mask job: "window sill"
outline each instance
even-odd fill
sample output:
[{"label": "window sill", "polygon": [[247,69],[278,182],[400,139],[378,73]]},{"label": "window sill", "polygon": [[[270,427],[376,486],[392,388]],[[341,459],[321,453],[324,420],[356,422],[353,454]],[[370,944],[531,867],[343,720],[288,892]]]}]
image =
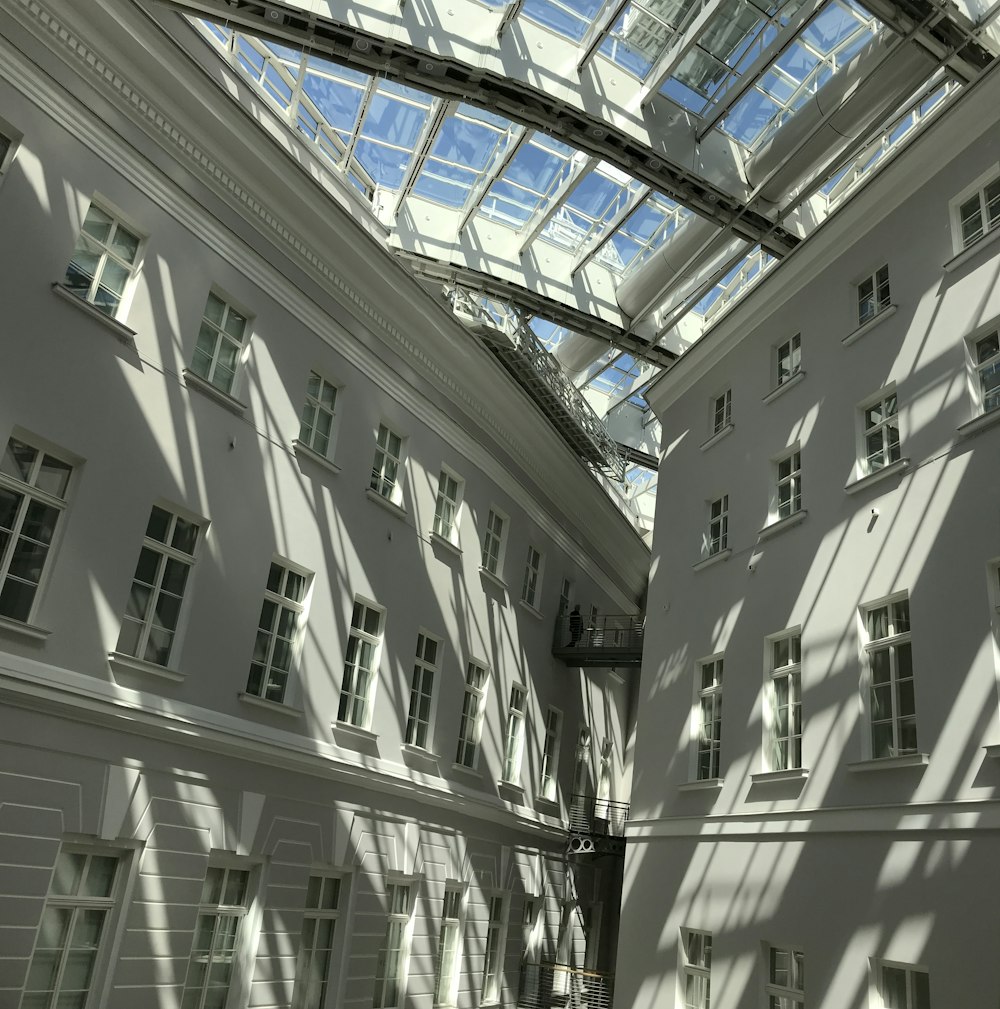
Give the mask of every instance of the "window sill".
[{"label": "window sill", "polygon": [[908,470],[910,466],[910,459],[902,458],[894,462],[862,477],[858,478],[847,483],[844,488],[846,493],[853,494],[860,492],[881,481],[900,474]]},{"label": "window sill", "polygon": [[497,787],[498,793],[502,798],[520,805],[524,805],[525,793],[525,789],[521,786],[513,782],[505,781],[502,780],[497,782]]},{"label": "window sill", "polygon": [[385,509],[391,514],[402,521],[406,520],[407,514],[406,509],[401,505],[391,500],[386,498],[370,487],[365,489],[366,496],[369,500]]},{"label": "window sill", "polygon": [[861,773],[874,771],[889,770],[926,765],[929,761],[929,754],[920,752],[891,757],[874,758],[847,764],[848,771],[854,773]]},{"label": "window sill", "polygon": [[0,632],[24,636],[34,640],[43,641],[47,639],[51,633],[50,630],[0,615]]},{"label": "window sill", "polygon": [[508,587],[505,581],[485,568],[481,566],[479,572],[482,578],[491,583],[497,588],[504,592],[508,592]]},{"label": "window sill", "polygon": [[952,272],[974,258],[984,249],[1000,239],[1000,227],[995,227],[971,245],[964,249],[947,262],[943,264],[942,269],[947,273]]},{"label": "window sill", "polygon": [[430,535],[430,539],[433,544],[447,550],[457,556],[461,556],[463,552],[460,547],[449,539],[435,532],[431,531]]},{"label": "window sill", "polygon": [[135,349],[135,340],[136,332],[114,318],[107,315],[85,300],[73,293],[61,283],[54,283],[51,285],[54,293],[61,298],[79,309],[108,328],[118,340],[131,349]]},{"label": "window sill", "polygon": [[711,778],[686,782],[677,786],[678,791],[718,791],[722,789],[725,780],[721,778]]},{"label": "window sill", "polygon": [[535,808],[542,813],[556,817],[561,817],[561,808],[557,800],[548,798],[544,796],[537,796],[535,800]]},{"label": "window sill", "polygon": [[470,777],[482,780],[482,772],[475,768],[462,764],[456,762],[452,764],[452,769]]},{"label": "window sill", "polygon": [[401,752],[405,755],[430,763],[438,764],[441,756],[416,744],[404,743],[401,746]]},{"label": "window sill", "polygon": [[734,424],[731,422],[725,426],[700,445],[700,450],[705,451],[718,443],[734,430]]},{"label": "window sill", "polygon": [[347,723],[337,721],[332,724],[332,729],[335,734],[341,734],[361,740],[369,742],[374,742],[378,740],[378,734],[372,730],[362,727]]},{"label": "window sill", "polygon": [[958,427],[957,431],[960,437],[965,438],[971,437],[992,426],[1000,422],[1000,407],[978,416],[972,420]]},{"label": "window sill", "polygon": [[719,551],[705,558],[692,566],[692,571],[701,571],[717,563],[726,561],[732,554],[732,548],[727,548]]},{"label": "window sill", "polygon": [[297,718],[305,714],[302,709],[293,707],[282,702],[278,702],[251,694],[245,692],[241,692],[237,695],[240,701],[249,705],[267,710],[275,713],[279,713],[288,717]]},{"label": "window sill", "polygon": [[157,664],[136,658],[125,653],[111,652],[108,656],[108,661],[113,671],[122,671],[144,673],[156,676],[176,682],[182,682],[186,679],[184,674]]},{"label": "window sill", "polygon": [[761,529],[758,533],[758,542],[763,542],[801,523],[808,516],[808,511],[804,509],[800,510],[784,518],[772,522]]},{"label": "window sill", "polygon": [[809,775],[809,770],[804,768],[792,768],[773,771],[755,773],[750,775],[751,784],[763,784],[805,780]]},{"label": "window sill", "polygon": [[340,474],[340,467],[296,438],[292,443],[293,449],[299,459],[304,459],[322,467],[335,474]]},{"label": "window sill", "polygon": [[1000,760],[1000,744],[992,744],[984,747],[987,758]]},{"label": "window sill", "polygon": [[806,372],[801,369],[762,398],[762,403],[766,405],[771,403],[794,386],[804,380]]},{"label": "window sill", "polygon": [[234,414],[242,416],[247,409],[247,405],[219,389],[189,369],[184,369],[182,373],[188,389],[199,392],[214,400]]},{"label": "window sill", "polygon": [[841,339],[842,346],[849,347],[881,323],[896,313],[898,307],[895,303],[890,305],[878,313],[871,319]]},{"label": "window sill", "polygon": [[518,605],[529,613],[538,620],[543,620],[544,618],[542,613],[533,605],[522,599],[518,601]]}]

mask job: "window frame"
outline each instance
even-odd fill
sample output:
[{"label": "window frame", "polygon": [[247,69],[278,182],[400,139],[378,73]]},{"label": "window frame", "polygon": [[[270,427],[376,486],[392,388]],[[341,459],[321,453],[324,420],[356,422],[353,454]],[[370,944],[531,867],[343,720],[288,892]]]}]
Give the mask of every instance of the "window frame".
[{"label": "window frame", "polygon": [[[418,886],[418,880],[412,877],[393,877],[386,878],[386,929],[377,954],[372,1002],[373,1009],[400,1009],[406,1002],[410,956]],[[390,976],[387,972],[381,979],[381,996],[380,991],[379,960],[384,963],[390,947],[393,923],[401,926],[397,965],[397,970],[392,979],[396,987],[396,998],[392,1001],[387,1000]],[[396,912],[392,910],[396,903],[389,893],[399,887],[406,887],[406,912]]]},{"label": "window frame", "polygon": [[[442,463],[439,474],[432,528],[432,534],[454,546],[459,547],[459,531],[462,517],[465,481],[460,475],[447,465]],[[443,518],[445,505],[450,505],[451,518],[446,527]],[[448,496],[446,480],[455,484],[454,497]]]},{"label": "window frame", "polygon": [[[985,396],[983,386],[984,370],[989,369],[995,374],[1000,375],[1000,320],[995,320],[979,328],[965,338],[965,342],[968,372],[968,385],[974,418],[990,416],[1000,416],[1000,385],[989,393],[990,397],[995,396],[998,402],[987,410],[986,402],[989,397]],[[983,362],[978,360],[978,345],[992,337],[996,339],[999,349]]]},{"label": "window frame", "polygon": [[[501,510],[495,506],[491,505],[488,513],[486,526],[483,531],[481,557],[481,570],[502,581],[504,563],[510,524],[509,517]],[[500,524],[499,532],[495,529],[493,519],[497,520]],[[490,549],[495,543],[495,551]]]},{"label": "window frame", "polygon": [[[523,683],[515,683],[510,686],[504,735],[503,763],[501,770],[501,782],[519,787],[527,722],[527,705],[528,695],[527,686]],[[520,708],[514,704],[516,696],[520,696]]]},{"label": "window frame", "polygon": [[[433,1006],[457,1006],[458,983],[461,972],[462,960],[461,952],[464,939],[468,891],[468,885],[458,880],[447,880],[444,886],[435,964],[433,998]],[[449,953],[449,961],[446,975],[445,968],[446,945],[449,941],[454,944]],[[454,907],[450,906],[449,897],[456,898]],[[458,914],[448,915],[448,910],[456,910]]]},{"label": "window frame", "polygon": [[[216,392],[237,401],[242,388],[242,380],[251,342],[253,317],[234,299],[217,286],[212,284],[208,292],[188,370],[196,380],[204,383]],[[236,343],[235,336],[225,328],[231,313],[243,319],[232,375],[228,385],[219,384],[215,379],[221,351],[225,343]],[[208,317],[208,309],[213,298],[223,307],[222,323],[216,323]],[[206,354],[200,345],[206,327],[212,330],[214,335],[214,346],[211,355]],[[209,359],[208,374],[203,374],[198,369],[196,356],[199,352]]]},{"label": "window frame", "polygon": [[716,436],[732,425],[732,387],[728,387],[718,395],[711,398],[710,405],[710,436]]},{"label": "window frame", "polygon": [[[774,944],[764,942],[763,946],[764,964],[764,993],[766,1006],[770,1009],[772,1006],[790,1009],[805,1009],[804,953],[800,947]],[[774,953],[785,954],[788,958],[788,984],[782,984],[775,980]]]},{"label": "window frame", "polygon": [[503,989],[506,938],[509,912],[509,895],[500,890],[489,890],[484,895],[487,901],[487,913],[480,1006],[499,1005]]},{"label": "window frame", "polygon": [[[299,419],[300,423],[297,443],[328,462],[333,463],[339,430],[338,419],[338,404],[341,398],[343,386],[332,381],[318,369],[310,368],[306,391]],[[329,431],[323,436],[319,431],[317,423],[320,416],[329,416]],[[333,391],[333,403],[330,407],[322,401],[323,391],[328,388]],[[322,451],[316,447],[316,438],[320,435],[326,439],[326,450]],[[312,409],[312,420],[307,422],[307,412]],[[317,384],[317,395],[313,394],[314,379]]]},{"label": "window frame", "polygon": [[[695,702],[693,714],[693,782],[721,780],[721,761],[722,697],[724,666],[724,653],[720,652],[696,661]],[[710,668],[716,670],[709,685],[705,686],[705,671]],[[709,722],[705,722],[706,701],[711,702],[711,718]],[[706,723],[713,727],[711,738],[705,733]],[[703,762],[703,753],[708,755],[707,764]]]},{"label": "window frame", "polygon": [[[773,389],[779,389],[786,385],[802,371],[802,360],[801,333],[796,333],[780,343],[774,345],[772,352],[772,367]],[[783,366],[784,360],[788,361],[787,365]]]},{"label": "window frame", "polygon": [[[375,432],[375,448],[369,484],[369,490],[381,498],[397,506],[402,508],[403,494],[402,487],[405,475],[406,445],[407,438],[385,421],[381,420]],[[393,438],[398,442],[398,455],[393,455],[389,449]],[[390,460],[394,468],[394,474],[390,481],[385,475]],[[386,432],[386,444],[382,445],[382,431]]]},{"label": "window frame", "polygon": [[[1000,206],[996,222],[986,221],[986,190],[993,185],[1000,185],[1000,164],[994,164],[949,201],[949,218],[951,226],[954,252],[956,256],[972,249],[1000,229]],[[963,232],[961,212],[962,206],[970,202],[975,195],[979,198],[980,223],[986,225],[977,236],[966,242]]]},{"label": "window frame", "polygon": [[708,526],[703,545],[703,556],[708,557],[713,557],[728,549],[728,494],[723,494],[721,497],[707,502],[708,510]]},{"label": "window frame", "polygon": [[856,282],[854,288],[856,299],[856,320],[859,328],[867,325],[892,306],[889,267],[887,261]]},{"label": "window frame", "polygon": [[[444,640],[421,627],[418,631],[416,648],[411,676],[406,725],[404,729],[404,744],[430,752],[434,731],[435,714],[434,695],[435,683],[440,681]],[[426,657],[426,645],[433,642],[435,652],[433,661]],[[420,701],[426,697],[426,717],[422,717]],[[418,741],[421,727],[423,731],[422,741]]]},{"label": "window frame", "polygon": [[[345,648],[344,669],[338,701],[336,724],[370,731],[382,651],[384,642],[387,611],[377,603],[360,595],[354,595],[350,619],[347,630],[347,640]],[[360,661],[354,662],[350,678],[348,674],[352,654],[351,641],[358,640],[356,647],[359,653],[363,644],[372,645],[370,668],[362,666]],[[364,612],[369,610],[378,614],[378,629],[375,633],[365,630]],[[363,670],[369,679],[364,694],[357,691],[359,669]],[[362,625],[355,625],[354,619],[358,607],[362,608]],[[353,718],[357,705],[361,706],[361,721]]]},{"label": "window frame", "polygon": [[0,116],[0,141],[6,141],[7,147],[0,152],[0,186],[2,186],[3,180],[14,160],[17,151],[23,138],[23,133],[15,129],[12,124]]},{"label": "window frame", "polygon": [[[710,1009],[711,990],[712,933],[704,930],[681,927],[679,936],[678,1005],[682,1005],[690,1009]],[[697,1004],[688,999],[688,980],[700,979],[705,982]],[[702,937],[702,954],[699,961],[692,960],[690,941],[695,936]]]},{"label": "window frame", "polygon": [[[331,990],[337,987],[332,975],[340,955],[342,939],[336,924],[344,914],[341,908],[346,888],[344,873],[314,868],[310,873],[303,905],[302,925],[299,949],[296,959],[295,979],[291,1005],[292,1009],[323,1009]],[[315,998],[314,978],[307,977],[308,966],[318,952],[325,954],[326,961],[319,987],[318,998]],[[317,951],[318,922],[333,920],[329,949]],[[323,892],[328,882],[336,879],[337,887],[336,907],[322,907]],[[313,879],[320,880],[319,902],[316,907],[310,907],[309,902]],[[314,922],[311,948],[306,946],[306,921]]]},{"label": "window frame", "polygon": [[[902,433],[900,427],[900,420],[898,396],[895,382],[891,382],[861,402],[856,409],[856,468],[857,480],[873,475],[902,460]],[[881,436],[883,463],[874,467],[871,462],[872,453],[869,451],[868,440],[875,431]],[[868,413],[877,407],[882,407],[883,419],[876,424],[868,427]],[[895,410],[890,414],[885,413],[885,405],[891,398]],[[893,445],[890,433],[887,446],[886,432],[895,431],[896,439]]]},{"label": "window frame", "polygon": [[[774,524],[785,519],[789,519],[803,511],[802,502],[802,471],[800,442],[796,442],[774,457],[771,462],[772,476],[771,502],[769,510],[768,524]],[[792,505],[784,515],[782,512],[783,505],[782,498],[783,490],[785,486],[789,487],[788,504]],[[782,467],[787,461],[790,465],[788,475],[782,477]]]},{"label": "window frame", "polygon": [[522,586],[521,601],[527,606],[539,612],[539,607],[544,570],[545,554],[530,543],[527,548],[526,562]]},{"label": "window frame", "polygon": [[[765,637],[764,655],[765,685],[763,715],[764,736],[763,761],[765,772],[772,772],[801,770],[805,767],[802,756],[802,689],[801,626],[794,626]],[[789,680],[785,705],[778,705],[777,681],[785,678]],[[780,720],[777,709],[782,706],[788,708],[786,734],[779,734]],[[789,661],[777,666],[776,649],[787,642]],[[783,739],[787,742],[786,757],[780,758],[780,745]],[[794,742],[797,741],[798,760],[793,762]],[[797,733],[793,713],[797,713]]]},{"label": "window frame", "polygon": [[559,802],[559,762],[562,738],[563,720],[563,710],[549,704],[546,709],[543,724],[543,730],[538,785],[539,797],[548,802]]},{"label": "window frame", "polygon": [[[490,667],[484,662],[475,658],[470,658],[467,663],[461,715],[455,761],[455,766],[473,771],[477,771],[482,748],[481,744],[483,727],[491,677]],[[480,683],[473,682],[473,671],[483,674]]]},{"label": "window frame", "polygon": [[[929,969],[922,965],[905,963],[898,961],[872,957],[870,961],[870,1003],[873,1009],[886,1009],[884,972],[886,968],[904,972],[907,996],[907,1004],[903,1009],[930,1009],[931,1002],[930,998]],[[913,998],[913,977],[918,974],[923,975],[927,980],[927,998],[924,1006],[920,1006]]]}]

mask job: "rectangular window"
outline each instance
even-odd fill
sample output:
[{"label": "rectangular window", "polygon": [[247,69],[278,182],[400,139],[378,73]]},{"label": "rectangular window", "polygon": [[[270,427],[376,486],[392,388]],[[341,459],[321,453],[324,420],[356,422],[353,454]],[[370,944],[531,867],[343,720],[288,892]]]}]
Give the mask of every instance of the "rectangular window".
[{"label": "rectangular window", "polygon": [[569,614],[572,589],[572,584],[569,579],[563,578],[561,582],[559,604],[559,616],[564,616]]},{"label": "rectangular window", "polygon": [[493,1004],[499,1002],[502,975],[504,936],[506,920],[506,901],[502,895],[491,895],[489,899],[489,913],[484,961],[482,998],[479,1005]]},{"label": "rectangular window", "polygon": [[388,500],[398,503],[401,499],[401,488],[402,437],[380,423],[377,434],[377,441],[372,470],[370,485],[371,489]]},{"label": "rectangular window", "polygon": [[431,707],[433,694],[434,680],[439,669],[438,656],[441,645],[440,641],[423,633],[419,633],[412,676],[405,739],[407,744],[423,748],[428,748],[430,733]]},{"label": "rectangular window", "polygon": [[93,986],[102,952],[106,952],[110,929],[109,922],[115,902],[116,882],[119,875],[119,859],[115,855],[63,848],[59,853],[50,883],[21,1002],[23,1009],[58,1007],[84,1007]]},{"label": "rectangular window", "polygon": [[731,424],[731,389],[727,389],[723,394],[715,398],[713,402],[713,434],[717,434]]},{"label": "rectangular window", "polygon": [[39,587],[50,556],[60,518],[64,510],[72,469],[68,463],[13,435],[8,441],[0,465],[0,616],[27,623],[35,610]]},{"label": "rectangular window", "polygon": [[708,553],[712,555],[719,553],[727,548],[728,536],[728,495],[724,495],[719,499],[710,503],[709,510]]},{"label": "rectangular window", "polygon": [[767,998],[767,1009],[804,1009],[804,956],[802,952],[787,947],[767,946],[768,966],[768,978],[765,990]]},{"label": "rectangular window", "polygon": [[388,883],[386,892],[388,915],[385,935],[377,956],[373,1002],[373,1009],[396,1009],[401,1005],[406,974],[407,947],[410,921],[410,884]]},{"label": "rectangular window", "polygon": [[709,780],[719,778],[720,768],[723,659],[720,657],[702,662],[698,664],[699,686],[699,714],[696,762],[696,780]]},{"label": "rectangular window", "polygon": [[384,622],[384,611],[356,599],[353,606],[351,626],[346,653],[344,673],[337,717],[340,722],[363,728],[369,727],[371,699],[381,646]]},{"label": "rectangular window", "polygon": [[889,601],[862,607],[862,613],[866,639],[864,645],[870,679],[868,693],[872,758],[890,757],[918,752],[910,634],[910,622],[908,596],[904,594]]},{"label": "rectangular window", "polygon": [[536,608],[540,595],[540,587],[543,559],[542,554],[533,547],[529,545],[522,588],[522,601],[528,605]]},{"label": "rectangular window", "polygon": [[776,510],[778,519],[785,518],[801,510],[801,453],[797,450],[776,462]]},{"label": "rectangular window", "polygon": [[461,885],[447,885],[444,893],[436,968],[434,1004],[444,1006],[456,1005],[458,970],[462,937],[462,901],[463,891]]},{"label": "rectangular window", "polygon": [[776,348],[776,386],[781,386],[799,372],[801,368],[801,336],[797,334],[790,339]]},{"label": "rectangular window", "polygon": [[302,444],[324,458],[331,459],[334,451],[337,388],[315,372],[310,372],[305,403],[302,410],[299,439]]},{"label": "rectangular window", "polygon": [[296,990],[293,1004],[296,1009],[321,1009],[325,1005],[333,957],[333,946],[336,923],[338,918],[341,881],[338,877],[313,875],[309,880],[306,896],[301,938],[296,976]]},{"label": "rectangular window", "polygon": [[556,801],[558,796],[558,764],[561,736],[561,713],[557,708],[549,707],[546,713],[539,786],[541,797],[550,801]]},{"label": "rectangular window", "polygon": [[433,532],[444,539],[457,544],[457,531],[459,512],[461,501],[462,481],[449,471],[442,469],[440,473],[433,528]]},{"label": "rectangular window", "polygon": [[682,928],[681,969],[681,983],[684,1001],[684,1009],[710,1009],[710,981],[712,950],[712,936],[708,933]]},{"label": "rectangular window", "polygon": [[245,316],[213,293],[209,293],[192,361],[192,371],[227,395],[232,394],[242,353],[247,320]]},{"label": "rectangular window", "polygon": [[502,569],[506,535],[506,517],[491,507],[488,517],[483,539],[482,566],[488,572],[499,577]]},{"label": "rectangular window", "polygon": [[873,967],[878,1009],[930,1009],[929,976],[928,971],[904,964],[875,961]]},{"label": "rectangular window", "polygon": [[871,276],[861,281],[857,287],[858,309],[858,325],[863,325],[890,306],[889,270],[886,264]]},{"label": "rectangular window", "polygon": [[90,205],[63,282],[68,290],[112,318],[117,316],[128,286],[137,269],[140,245],[140,237],[127,228],[113,215],[95,204]]},{"label": "rectangular window", "polygon": [[1000,224],[1000,178],[992,180],[961,202],[958,207],[958,221],[961,234],[962,248],[968,248]]},{"label": "rectangular window", "polygon": [[116,649],[120,653],[163,666],[168,664],[175,639],[184,595],[202,528],[197,523],[154,505],[151,512],[128,600]]},{"label": "rectangular window", "polygon": [[971,347],[975,372],[975,385],[980,412],[984,414],[1000,408],[1000,332],[996,331],[975,339]]},{"label": "rectangular window", "polygon": [[802,767],[801,741],[802,737],[801,712],[801,652],[800,633],[793,632],[768,640],[769,664],[768,705],[769,769],[776,771]]},{"label": "rectangular window", "polygon": [[896,392],[890,391],[862,409],[864,450],[862,469],[864,473],[873,473],[899,460],[901,456]]},{"label": "rectangular window", "polygon": [[509,699],[504,748],[504,760],[502,778],[504,782],[517,784],[519,779],[524,737],[525,722],[526,688],[520,685],[512,685]]},{"label": "rectangular window", "polygon": [[225,1006],[234,974],[234,964],[238,959],[244,922],[250,903],[249,870],[227,867],[209,866],[203,885],[195,934],[181,1001],[182,1009],[208,1009]]},{"label": "rectangular window", "polygon": [[246,693],[279,703],[283,702],[293,658],[304,621],[304,602],[311,576],[286,566],[285,562],[272,561],[270,568],[260,615]]},{"label": "rectangular window", "polygon": [[477,765],[488,684],[488,669],[471,660],[468,665],[465,691],[456,760],[459,765],[472,768]]}]

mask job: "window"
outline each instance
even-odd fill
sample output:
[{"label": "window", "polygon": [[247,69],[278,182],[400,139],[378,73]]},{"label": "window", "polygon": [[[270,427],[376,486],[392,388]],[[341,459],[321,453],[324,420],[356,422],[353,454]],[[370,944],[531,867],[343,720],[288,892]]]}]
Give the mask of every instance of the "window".
[{"label": "window", "polygon": [[402,437],[380,423],[377,434],[377,441],[372,470],[370,486],[380,496],[395,503],[399,503],[401,496],[400,482],[401,478],[400,472],[402,456]]},{"label": "window", "polygon": [[929,975],[926,970],[903,964],[876,961],[873,966],[878,1009],[930,1009]]},{"label": "window", "polygon": [[341,881],[338,877],[313,875],[309,880],[306,896],[301,939],[296,977],[295,1009],[322,1009],[326,1002],[326,996],[333,956],[333,943],[340,895]]},{"label": "window", "polygon": [[533,547],[529,545],[522,589],[522,601],[531,607],[538,608],[543,560],[542,554]]},{"label": "window", "polygon": [[863,325],[890,306],[889,272],[888,266],[884,265],[871,276],[864,279],[857,285],[858,313],[858,325]]},{"label": "window", "polygon": [[440,647],[440,641],[421,632],[418,636],[412,678],[405,738],[407,744],[427,749],[429,743],[432,696],[435,676],[438,670],[438,655]]},{"label": "window", "polygon": [[200,525],[154,504],[151,512],[123,620],[116,651],[158,665],[167,666],[176,635],[184,594],[201,531]]},{"label": "window", "polygon": [[995,331],[973,340],[970,346],[975,374],[975,393],[980,411],[985,414],[1000,408],[1000,332]]},{"label": "window", "polygon": [[721,736],[723,658],[719,657],[701,662],[698,667],[699,681],[699,712],[696,760],[696,779],[701,781],[719,778]]},{"label": "window", "polygon": [[456,1001],[460,945],[462,940],[462,903],[463,889],[460,884],[446,886],[444,893],[436,969],[434,1005],[455,1005]]},{"label": "window", "polygon": [[384,611],[357,599],[353,607],[350,633],[346,652],[344,674],[338,709],[338,721],[366,729],[370,721],[370,703],[382,639]]},{"label": "window", "polygon": [[862,408],[863,440],[862,470],[864,474],[873,473],[899,460],[901,456],[896,392],[893,390],[879,395],[878,400]]},{"label": "window", "polygon": [[489,573],[499,577],[502,567],[505,547],[507,522],[506,517],[495,509],[491,508],[488,517],[483,539],[482,566]]},{"label": "window", "polygon": [[377,956],[373,1003],[373,1009],[395,1009],[401,1004],[405,979],[410,916],[410,901],[411,885],[401,883],[388,883],[386,892],[388,915],[385,935]]},{"label": "window", "polygon": [[681,983],[683,991],[683,1009],[710,1009],[710,978],[712,951],[712,936],[708,933],[682,928],[681,971]]},{"label": "window", "polygon": [[776,510],[778,519],[786,518],[801,510],[801,465],[800,452],[797,450],[776,461]]},{"label": "window", "polygon": [[465,691],[456,760],[457,764],[474,769],[477,764],[488,683],[488,669],[474,661],[470,661],[468,665]]},{"label": "window", "polygon": [[311,576],[286,566],[284,562],[271,561],[258,627],[247,687],[247,693],[280,703],[284,700],[287,683],[301,627],[304,622],[304,601]]},{"label": "window", "polygon": [[802,735],[801,714],[801,645],[799,632],[791,632],[769,639],[767,643],[769,671],[765,725],[767,730],[769,751],[767,763],[770,770],[787,770],[802,767],[801,739]]},{"label": "window", "polygon": [[864,607],[862,611],[866,640],[863,648],[867,658],[869,678],[868,700],[871,731],[871,754],[873,758],[890,757],[917,752],[917,739],[910,634],[909,598],[904,594],[894,599]]},{"label": "window", "polygon": [[[538,964],[541,950],[542,915],[544,902],[543,898],[535,895],[526,895],[524,900],[522,920],[522,964]],[[536,989],[538,981],[536,973],[533,978]]]},{"label": "window", "polygon": [[8,441],[0,465],[0,616],[27,623],[34,610],[39,588],[54,541],[59,518],[63,512],[72,469],[68,463],[13,435]]},{"label": "window", "polygon": [[234,974],[234,965],[238,959],[244,921],[249,907],[249,870],[229,867],[209,866],[204,880],[196,929],[181,1001],[182,1009],[214,1009],[225,1006]]},{"label": "window", "polygon": [[802,952],[785,947],[767,946],[768,967],[767,982],[765,989],[767,997],[767,1009],[804,1009],[804,956]]},{"label": "window", "polygon": [[209,293],[192,361],[192,371],[227,395],[232,394],[243,348],[243,343],[247,322],[246,317],[213,293]]},{"label": "window", "polygon": [[559,602],[559,616],[566,616],[570,611],[570,606],[572,590],[572,584],[569,579],[563,578],[561,582]]},{"label": "window", "polygon": [[558,769],[558,762],[561,734],[561,713],[557,708],[549,707],[546,713],[540,773],[540,794],[542,798],[551,801],[557,801]]},{"label": "window", "polygon": [[444,539],[457,544],[458,520],[463,482],[448,470],[442,469],[440,473],[435,509],[433,532]]},{"label": "window", "polygon": [[961,246],[966,249],[1000,224],[1000,178],[995,178],[960,202],[957,209],[958,223],[961,235]]},{"label": "window", "polygon": [[799,373],[801,366],[801,344],[800,335],[798,334],[776,348],[776,386],[781,386]]},{"label": "window", "polygon": [[107,942],[119,868],[119,859],[113,855],[64,847],[59,853],[50,883],[21,1002],[22,1009],[47,1009],[51,1007],[83,1007],[93,986],[103,943]]},{"label": "window", "polygon": [[502,775],[502,781],[517,784],[519,779],[524,737],[525,721],[525,711],[527,692],[525,687],[520,685],[512,685],[509,698],[507,722],[505,731],[504,760]]},{"label": "window", "polygon": [[310,372],[307,388],[306,400],[302,410],[299,441],[308,448],[325,458],[329,459],[333,457],[334,445],[337,388],[315,372]]},{"label": "window", "polygon": [[713,399],[713,434],[718,434],[725,428],[731,424],[731,389],[727,389],[724,393]]},{"label": "window", "polygon": [[506,920],[506,901],[502,895],[491,895],[489,899],[489,914],[487,929],[483,974],[483,986],[480,1006],[499,1002],[503,960],[504,935]]},{"label": "window", "polygon": [[709,528],[707,540],[708,555],[716,555],[727,548],[728,532],[728,495],[724,495],[719,499],[711,502],[709,508]]},{"label": "window", "polygon": [[129,284],[137,269],[140,244],[140,238],[110,213],[92,202],[86,216],[64,279],[64,285],[69,291],[112,318],[118,315]]}]

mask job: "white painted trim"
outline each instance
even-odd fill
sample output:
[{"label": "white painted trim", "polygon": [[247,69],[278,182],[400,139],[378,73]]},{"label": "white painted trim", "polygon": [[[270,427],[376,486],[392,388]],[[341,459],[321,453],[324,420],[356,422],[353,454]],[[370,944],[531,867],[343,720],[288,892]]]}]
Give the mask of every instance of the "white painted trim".
[{"label": "white painted trim", "polygon": [[874,758],[848,763],[847,768],[851,773],[891,770],[929,764],[929,753],[922,753],[906,754],[897,756]]},{"label": "white painted trim", "polygon": [[61,283],[57,282],[51,285],[51,289],[58,297],[70,304],[104,326],[124,345],[134,350],[136,332],[118,320],[102,312],[89,302],[73,293]]},{"label": "white painted trim", "polygon": [[302,709],[245,692],[239,692],[237,696],[241,702],[292,718],[299,718],[305,713]]},{"label": "white painted trim", "polygon": [[198,392],[215,401],[234,414],[242,416],[248,408],[247,404],[218,388],[189,369],[184,368],[182,374],[186,387],[190,390]]},{"label": "white painted trim", "polygon": [[403,506],[385,497],[372,488],[368,486],[365,490],[365,494],[368,500],[380,506],[400,520],[407,524],[407,511]]},{"label": "white painted trim", "polygon": [[691,781],[680,784],[677,787],[678,791],[688,792],[693,791],[720,791],[724,784],[724,778],[711,778]]},{"label": "white painted trim", "polygon": [[108,656],[108,662],[112,672],[117,670],[135,673],[149,674],[176,682],[182,682],[187,678],[184,673],[122,653],[113,650]]},{"label": "white painted trim", "polygon": [[801,523],[808,515],[808,509],[801,509],[786,517],[775,521],[762,528],[758,533],[758,543],[763,542]]},{"label": "white painted trim", "polygon": [[544,614],[534,606],[522,599],[518,601],[518,605],[529,613],[538,620],[544,620]]},{"label": "white painted trim", "polygon": [[898,304],[892,303],[881,311],[877,313],[874,317],[841,339],[842,345],[846,347],[851,346],[877,326],[896,313]]},{"label": "white painted trim", "polygon": [[800,368],[797,372],[762,398],[762,403],[766,405],[771,403],[794,386],[800,383],[806,377],[806,371]]},{"label": "white painted trim", "polygon": [[341,473],[341,468],[330,459],[321,455],[298,439],[294,439],[291,444],[294,452],[299,459],[309,461],[326,469],[335,475]]},{"label": "white painted trim", "polygon": [[979,254],[984,249],[1000,239],[1000,227],[994,227],[974,243],[943,264],[942,269],[947,273],[952,272]]},{"label": "white painted trim", "polygon": [[478,570],[481,577],[491,583],[497,588],[501,590],[505,593],[509,591],[507,583],[501,578],[494,574],[481,565]]},{"label": "white painted trim", "polygon": [[462,548],[450,540],[433,531],[429,533],[430,541],[436,546],[442,547],[456,556],[461,556],[463,552]]},{"label": "white painted trim", "polygon": [[809,770],[804,768],[791,768],[772,771],[754,773],[750,775],[751,783],[756,785],[805,780],[809,775]]},{"label": "white painted trim", "polygon": [[714,446],[734,430],[734,424],[731,422],[714,434],[707,440],[700,445],[700,450],[705,451]]},{"label": "white painted trim", "polygon": [[894,462],[862,477],[848,482],[843,489],[848,494],[854,494],[864,490],[881,481],[906,472],[910,466],[910,458],[902,458]]},{"label": "white painted trim", "polygon": [[0,634],[11,634],[25,637],[40,641],[46,640],[52,632],[48,629],[0,615]]},{"label": "white painted trim", "polygon": [[976,435],[1000,422],[1000,408],[998,408],[978,416],[972,420],[961,425],[957,428],[957,432],[961,438],[967,438]]},{"label": "white painted trim", "polygon": [[727,561],[733,552],[732,549],[727,547],[726,549],[717,552],[692,565],[692,570],[697,572],[705,569],[719,562]]}]

